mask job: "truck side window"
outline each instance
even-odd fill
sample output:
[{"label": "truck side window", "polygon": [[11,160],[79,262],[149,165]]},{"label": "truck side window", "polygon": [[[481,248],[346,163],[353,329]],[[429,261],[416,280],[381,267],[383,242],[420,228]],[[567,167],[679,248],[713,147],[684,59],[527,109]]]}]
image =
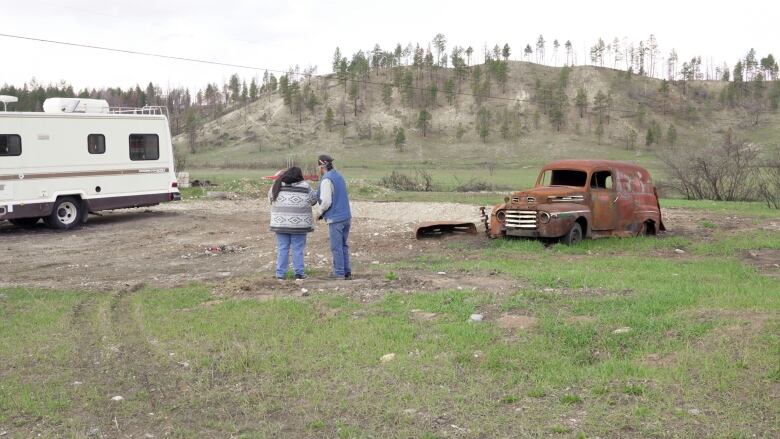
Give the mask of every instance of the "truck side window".
[{"label": "truck side window", "polygon": [[88,152],[91,154],[101,154],[105,153],[105,136],[101,134],[89,134],[87,139],[88,147]]},{"label": "truck side window", "polygon": [[135,161],[144,160],[159,160],[159,138],[157,134],[131,134],[129,137],[129,149],[130,159]]},{"label": "truck side window", "polygon": [[22,151],[21,136],[14,134],[0,134],[0,156],[20,156]]},{"label": "truck side window", "polygon": [[613,183],[611,173],[610,171],[598,171],[594,172],[591,178],[591,189],[613,189]]}]

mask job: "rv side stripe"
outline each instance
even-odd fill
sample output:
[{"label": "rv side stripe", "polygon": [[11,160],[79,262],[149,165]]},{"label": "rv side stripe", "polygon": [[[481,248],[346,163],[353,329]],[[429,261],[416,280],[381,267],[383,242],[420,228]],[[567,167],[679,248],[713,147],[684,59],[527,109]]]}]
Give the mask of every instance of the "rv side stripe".
[{"label": "rv side stripe", "polygon": [[26,174],[22,173],[14,175],[0,175],[0,181],[7,180],[45,179],[78,177],[99,176],[125,175],[144,174],[159,174],[169,172],[169,168],[145,168],[143,169],[129,169],[102,171],[83,171],[71,172],[49,173],[42,173]]}]

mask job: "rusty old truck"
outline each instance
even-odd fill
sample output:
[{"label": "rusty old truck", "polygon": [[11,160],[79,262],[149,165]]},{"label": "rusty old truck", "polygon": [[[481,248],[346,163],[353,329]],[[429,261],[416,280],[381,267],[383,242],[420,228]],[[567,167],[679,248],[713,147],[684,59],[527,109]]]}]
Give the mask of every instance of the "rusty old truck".
[{"label": "rusty old truck", "polygon": [[545,239],[558,239],[567,244],[575,244],[585,238],[594,238],[610,236],[623,236],[653,235],[664,229],[657,193],[648,171],[640,166],[624,162],[601,160],[564,160],[550,163],[543,167],[532,189],[516,192],[505,198],[505,202],[494,207],[489,215],[484,216],[485,225],[489,236],[493,238],[508,236]]}]

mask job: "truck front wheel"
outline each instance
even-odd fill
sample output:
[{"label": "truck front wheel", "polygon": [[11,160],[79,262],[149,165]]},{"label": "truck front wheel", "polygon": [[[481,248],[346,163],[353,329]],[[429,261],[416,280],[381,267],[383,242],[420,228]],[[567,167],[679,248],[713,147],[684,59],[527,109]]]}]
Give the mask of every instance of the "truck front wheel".
[{"label": "truck front wheel", "polygon": [[576,221],[572,226],[568,233],[564,236],[562,240],[564,244],[569,245],[576,245],[580,243],[583,237],[581,225]]}]

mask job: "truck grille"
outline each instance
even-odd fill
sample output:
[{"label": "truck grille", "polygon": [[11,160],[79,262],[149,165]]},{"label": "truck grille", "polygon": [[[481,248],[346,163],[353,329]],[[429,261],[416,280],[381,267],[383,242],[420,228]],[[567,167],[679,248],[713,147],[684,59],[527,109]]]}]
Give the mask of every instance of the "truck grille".
[{"label": "truck grille", "polygon": [[536,211],[515,210],[507,210],[505,214],[506,216],[506,226],[509,228],[536,229],[537,227],[536,221],[537,213]]}]

